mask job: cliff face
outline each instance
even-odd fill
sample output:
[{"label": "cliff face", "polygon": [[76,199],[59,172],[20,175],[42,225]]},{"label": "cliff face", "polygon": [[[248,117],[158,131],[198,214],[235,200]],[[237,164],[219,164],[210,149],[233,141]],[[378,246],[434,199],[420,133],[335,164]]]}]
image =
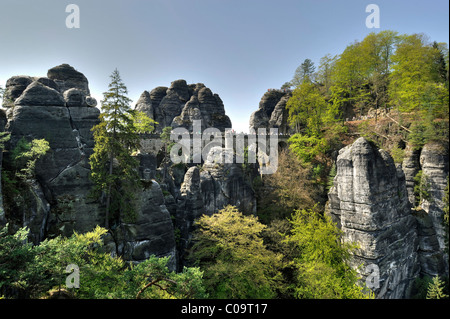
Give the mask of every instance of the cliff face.
[{"label": "cliff face", "polygon": [[[413,210],[407,187],[407,180],[401,166],[396,167],[392,159],[388,153],[371,145],[366,139],[360,138],[351,145],[340,150],[336,163],[337,171],[333,186],[330,191],[327,211],[343,232],[343,241],[355,242],[359,247],[354,254],[352,262],[355,267],[359,266],[363,281],[367,279],[373,280],[375,268],[379,273],[379,279],[373,289],[378,298],[409,298],[414,280],[420,275],[448,275],[448,260],[446,265],[439,234],[443,233],[441,222],[443,205],[428,205],[428,211]],[[444,158],[436,155],[435,147],[429,145],[424,148],[421,157],[422,168],[437,186],[430,197],[430,202],[437,203],[445,188],[448,171]],[[415,166],[409,164],[415,160],[407,157],[405,161],[408,175],[414,174]],[[442,148],[438,148],[443,157]]]},{"label": "cliff face", "polygon": [[157,87],[150,92],[144,91],[136,104],[136,109],[144,112],[151,118],[159,123],[156,127],[157,132],[161,132],[164,127],[171,126],[172,128],[183,127],[192,132],[192,125],[194,120],[202,120],[202,130],[209,127],[216,128],[222,131],[231,127],[231,122],[225,112],[223,103],[218,94],[213,94],[211,90],[201,83],[193,84],[188,85],[185,80],[178,80],[171,83],[171,87]]}]

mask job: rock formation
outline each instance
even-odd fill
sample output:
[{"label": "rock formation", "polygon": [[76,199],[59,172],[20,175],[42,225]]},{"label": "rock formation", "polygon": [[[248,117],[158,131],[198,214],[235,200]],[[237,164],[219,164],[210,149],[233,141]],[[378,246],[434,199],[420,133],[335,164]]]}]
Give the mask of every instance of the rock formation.
[{"label": "rock formation", "polygon": [[[237,164],[234,158],[233,150],[214,147],[210,151],[200,174],[200,185],[203,197],[203,201],[205,206],[205,210],[207,214],[212,214],[228,205],[236,206],[242,212],[248,214],[256,214],[256,202],[254,192],[250,184],[244,176],[241,165]],[[228,161],[224,158],[227,156],[232,158]],[[218,154],[215,158],[213,157]]]},{"label": "rock formation", "polygon": [[[20,140],[45,139],[49,142],[50,150],[36,165],[36,178],[31,182],[26,192],[27,203],[20,207],[13,218],[4,214],[0,204],[0,223],[4,224],[10,219],[18,223],[15,227],[28,226],[30,230],[30,239],[36,244],[48,237],[60,235],[69,236],[75,231],[81,233],[89,231],[104,223],[104,200],[89,197],[93,185],[90,179],[89,156],[93,153],[94,141],[91,128],[98,123],[99,110],[95,107],[97,103],[90,95],[88,81],[84,75],[69,65],[64,64],[48,70],[47,77],[15,76],[7,81],[4,104],[7,113],[1,111],[0,131],[3,126],[12,135],[6,149],[12,150]],[[202,167],[173,164],[167,159],[157,158],[162,145],[161,141],[149,139],[151,146],[143,147],[137,157],[139,164],[138,171],[143,187],[136,195],[136,218],[132,221],[124,221],[114,226],[106,239],[106,246],[112,253],[121,255],[124,259],[136,262],[144,260],[151,255],[171,257],[170,267],[175,269],[183,263],[184,251],[190,244],[195,219],[204,214],[212,214],[229,204],[237,205],[244,213],[255,213],[256,206],[253,191],[244,178],[240,164],[221,164],[207,163]],[[158,122],[158,131],[166,126],[192,128],[192,120],[202,120],[202,130],[210,126],[222,130],[232,127],[220,97],[202,84],[187,85],[184,80],[173,81],[170,87],[158,87],[150,92],[144,92],[136,105],[136,109],[143,111]]]},{"label": "rock formation", "polygon": [[[9,148],[13,149],[22,138],[28,141],[35,139],[46,139],[49,143],[51,149],[36,166],[36,180],[31,190],[34,199],[30,205],[36,207],[24,222],[30,228],[36,242],[42,240],[55,223],[59,233],[67,235],[75,229],[79,231],[87,231],[100,221],[98,205],[92,203],[87,199],[91,186],[89,177],[90,169],[88,158],[92,151],[94,144],[91,129],[98,121],[99,109],[92,107],[87,107],[85,100],[89,93],[87,86],[87,80],[83,80],[83,85],[80,84],[81,79],[85,79],[83,75],[68,65],[53,68],[58,70],[56,76],[50,69],[47,78],[41,77],[13,77],[7,81],[6,95],[10,97],[8,108],[6,112],[8,121],[5,129],[11,133]],[[78,95],[78,100],[74,100],[70,93],[83,87],[83,95]],[[60,209],[62,205],[71,209]],[[71,80],[73,75],[76,80]]]},{"label": "rock formation", "polygon": [[373,269],[379,270],[379,280],[373,290],[379,298],[407,298],[413,282],[420,272],[417,250],[418,236],[417,232],[416,221],[411,213],[403,171],[395,166],[393,161],[389,154],[383,150],[378,149],[363,138],[359,138],[351,145],[340,150],[336,163],[337,171],[334,182],[329,194],[328,212],[343,232],[343,241],[348,242],[355,242],[359,247],[354,254],[352,264],[356,267],[361,266],[360,270],[364,281],[371,274]]},{"label": "rock formation", "polygon": [[[422,253],[426,256],[430,255],[431,258],[422,258],[428,265],[433,264],[433,271],[426,272],[431,276],[438,275],[444,275],[448,276],[449,270],[448,255],[444,253],[445,249],[445,231],[443,223],[443,209],[444,205],[443,200],[449,174],[449,164],[448,159],[449,153],[448,144],[443,144],[434,142],[430,142],[423,147],[420,156],[420,163],[422,171],[422,185],[428,194],[427,198],[422,198],[420,205],[426,213],[426,217],[431,225],[432,231],[426,246],[420,247]],[[426,232],[422,228],[418,228],[424,232],[430,234],[430,231]]]},{"label": "rock formation", "polygon": [[146,113],[151,118],[159,123],[156,127],[156,132],[161,132],[164,127],[170,126],[174,128],[179,127],[184,127],[191,131],[193,120],[202,120],[202,130],[206,128],[213,127],[223,131],[227,128],[231,128],[231,122],[229,118],[225,113],[223,102],[217,94],[213,94],[211,90],[201,83],[193,84],[188,85],[185,80],[178,80],[171,83],[171,87],[157,87],[150,92],[144,91],[137,102],[135,108]]},{"label": "rock formation", "polygon": [[253,113],[250,118],[249,125],[250,129],[257,131],[258,128],[278,128],[279,133],[288,134],[291,132],[288,122],[288,111],[286,108],[286,103],[292,95],[290,91],[276,90],[270,90],[264,94],[259,104],[259,109]]},{"label": "rock formation", "polygon": [[[362,137],[350,145],[340,150],[336,163],[337,171],[334,181],[334,186],[330,189],[327,211],[343,232],[343,241],[355,242],[359,247],[354,254],[352,262],[353,266],[361,266],[359,270],[364,280],[371,279],[375,268],[379,271],[379,285],[373,289],[378,298],[409,298],[414,280],[420,276],[448,276],[448,257],[444,251],[444,231],[442,223],[444,190],[447,184],[448,168],[448,147],[437,143],[429,143],[420,151],[407,150],[403,165],[396,166],[388,153],[375,147]],[[429,197],[421,199],[420,206],[416,206],[415,182],[413,177],[422,169],[422,184],[428,187]]]},{"label": "rock formation", "polygon": [[[48,237],[59,235],[69,236],[75,231],[81,233],[90,231],[97,225],[103,225],[104,219],[103,202],[89,197],[93,185],[90,179],[89,156],[93,153],[94,141],[91,128],[98,123],[99,110],[95,108],[96,102],[89,94],[88,82],[84,75],[65,63],[49,70],[46,78],[41,77],[17,76],[8,80],[6,88],[7,101],[6,106],[7,122],[4,129],[12,134],[7,149],[12,150],[23,137],[28,141],[35,139],[45,139],[49,142],[50,150],[36,165],[36,179],[32,181],[27,193],[28,202],[23,206],[23,212],[13,212],[21,221],[21,226],[29,226],[32,241],[37,243]],[[137,217],[133,223],[123,223],[120,229],[113,231],[113,238],[109,238],[108,246],[111,250],[122,254],[128,260],[141,261],[152,254],[159,256],[175,256],[175,243],[172,219],[164,203],[164,196],[158,183],[151,181],[156,169],[148,154],[141,154],[141,164],[140,170],[142,179],[148,181],[136,197]],[[13,220],[12,216],[0,214],[0,218]],[[175,269],[176,258],[172,258],[172,264]]]}]

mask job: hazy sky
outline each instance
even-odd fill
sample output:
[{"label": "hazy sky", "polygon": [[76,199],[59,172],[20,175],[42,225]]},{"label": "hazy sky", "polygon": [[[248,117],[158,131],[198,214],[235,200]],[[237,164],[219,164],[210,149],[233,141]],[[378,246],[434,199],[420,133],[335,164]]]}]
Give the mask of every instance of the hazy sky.
[{"label": "hazy sky", "polygon": [[[432,41],[449,42],[449,0],[406,1],[392,0],[157,0],[67,0],[0,0],[0,85],[4,86],[7,79],[14,75],[45,76],[49,68],[66,62],[84,74],[89,79],[91,92],[99,102],[109,82],[109,75],[117,66],[133,100],[133,106],[142,92],[158,86],[169,86],[175,79],[184,79],[189,83],[203,83],[220,96],[236,130],[247,131],[250,114],[257,109],[261,97],[268,88],[278,88],[292,77],[295,69],[308,57],[318,65],[320,58],[329,53],[333,55],[341,53],[347,45],[356,40],[362,40],[368,33],[388,29],[404,33],[426,33]],[[380,7],[380,29],[366,28],[366,6],[372,3]],[[66,28],[66,6],[70,4],[77,4],[80,10],[80,28]]]}]

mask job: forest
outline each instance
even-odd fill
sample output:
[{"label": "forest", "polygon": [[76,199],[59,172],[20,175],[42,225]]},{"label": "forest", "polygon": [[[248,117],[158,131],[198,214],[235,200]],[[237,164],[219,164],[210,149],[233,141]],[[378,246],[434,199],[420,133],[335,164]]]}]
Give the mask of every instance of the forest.
[{"label": "forest", "polygon": [[[282,89],[292,89],[292,95],[286,105],[291,133],[289,149],[279,154],[277,173],[270,175],[255,175],[252,165],[245,163],[241,167],[256,194],[257,210],[255,215],[242,214],[235,206],[227,206],[211,216],[204,215],[197,220],[191,243],[185,254],[185,265],[181,271],[169,269],[169,257],[159,258],[152,256],[141,263],[131,263],[105,249],[104,237],[119,219],[133,220],[135,213],[131,204],[137,188],[142,187],[136,172],[137,162],[134,155],[139,146],[139,134],[153,131],[156,122],[131,108],[126,88],[117,70],[112,73],[109,89],[104,93],[99,124],[94,127],[95,149],[89,160],[94,187],[91,196],[105,199],[106,220],[104,224],[87,233],[75,233],[70,237],[49,238],[36,245],[27,240],[29,231],[25,226],[13,232],[6,225],[0,231],[0,298],[154,299],[374,299],[374,294],[359,279],[358,271],[347,263],[358,245],[340,241],[341,231],[324,212],[336,170],[335,161],[337,152],[361,136],[389,152],[396,163],[402,163],[406,146],[420,150],[427,142],[434,141],[449,144],[449,52],[447,43],[432,42],[423,34],[399,34],[394,31],[380,31],[348,45],[338,56],[324,55],[317,66],[309,59],[305,59]],[[23,141],[3,160],[2,191],[5,210],[11,216],[20,204],[20,195],[32,179],[35,163],[49,150],[45,140],[35,140],[30,143]],[[411,298],[430,299],[448,298],[448,278],[417,278]],[[444,202],[444,222],[448,231],[449,194],[448,179]],[[419,183],[417,187],[418,204],[426,191]],[[8,135],[2,132],[0,144],[7,143]],[[168,139],[166,130],[162,137]]]}]

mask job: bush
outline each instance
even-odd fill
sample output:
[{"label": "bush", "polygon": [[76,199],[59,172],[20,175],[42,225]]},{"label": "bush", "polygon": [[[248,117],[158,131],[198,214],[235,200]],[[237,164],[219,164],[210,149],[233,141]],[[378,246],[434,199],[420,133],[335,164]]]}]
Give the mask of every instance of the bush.
[{"label": "bush", "polygon": [[[48,239],[35,246],[27,242],[28,230],[24,227],[12,235],[8,235],[8,226],[0,230],[0,286],[0,295],[10,298],[37,298],[55,296],[56,291],[66,291],[68,295],[74,298],[124,298],[128,299],[141,298],[206,298],[202,280],[203,273],[197,268],[184,268],[181,273],[172,272],[166,267],[170,257],[160,258],[152,256],[145,261],[135,265],[124,261],[119,257],[113,257],[108,253],[102,252],[103,238],[107,230],[98,226],[91,232],[84,234],[75,234],[69,238],[58,237],[53,239]],[[71,263],[79,267],[80,281],[78,289],[65,287],[67,276],[66,269]]]}]

